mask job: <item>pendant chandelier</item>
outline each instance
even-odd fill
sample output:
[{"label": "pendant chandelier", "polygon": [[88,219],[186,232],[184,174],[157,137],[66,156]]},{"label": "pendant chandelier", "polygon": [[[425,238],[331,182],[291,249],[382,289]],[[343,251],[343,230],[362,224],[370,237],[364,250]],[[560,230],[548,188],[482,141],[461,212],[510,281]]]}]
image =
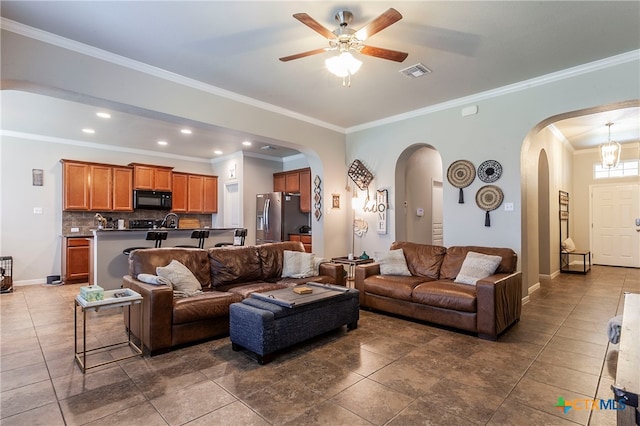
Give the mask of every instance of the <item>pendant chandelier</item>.
[{"label": "pendant chandelier", "polygon": [[605,125],[608,126],[608,142],[600,145],[600,154],[602,165],[602,167],[608,169],[615,168],[618,166],[620,158],[621,145],[617,142],[611,140],[611,127],[614,123],[610,122]]}]

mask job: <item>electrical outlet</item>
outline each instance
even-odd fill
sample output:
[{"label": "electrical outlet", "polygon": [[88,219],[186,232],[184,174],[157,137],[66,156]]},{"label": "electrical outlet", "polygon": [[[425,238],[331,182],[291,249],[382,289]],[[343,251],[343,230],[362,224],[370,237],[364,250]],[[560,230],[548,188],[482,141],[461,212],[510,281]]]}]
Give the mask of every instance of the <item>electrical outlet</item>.
[{"label": "electrical outlet", "polygon": [[79,228],[77,227],[72,227],[70,230],[70,232],[75,233],[79,232]]},{"label": "electrical outlet", "polygon": [[504,208],[505,211],[514,211],[514,203],[505,203]]}]

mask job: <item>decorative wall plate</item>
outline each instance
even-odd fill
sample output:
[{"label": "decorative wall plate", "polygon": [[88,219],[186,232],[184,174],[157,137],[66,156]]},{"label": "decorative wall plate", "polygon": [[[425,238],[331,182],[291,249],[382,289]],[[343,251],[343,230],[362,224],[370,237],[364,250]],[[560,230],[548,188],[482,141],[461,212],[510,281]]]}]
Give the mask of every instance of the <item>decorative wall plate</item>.
[{"label": "decorative wall plate", "polygon": [[502,171],[502,167],[500,163],[494,160],[487,160],[481,164],[478,168],[477,173],[480,180],[486,183],[492,183],[496,181],[501,177]]},{"label": "decorative wall plate", "polygon": [[487,185],[482,187],[477,191],[476,196],[476,203],[479,208],[486,211],[485,218],[485,226],[490,226],[490,219],[489,212],[495,210],[502,204],[504,197],[502,190],[498,186],[492,185]]},{"label": "decorative wall plate", "polygon": [[463,189],[471,184],[475,178],[476,172],[474,164],[467,160],[457,160],[450,165],[447,171],[447,178],[450,184],[455,187],[460,189],[459,194],[459,203],[464,203]]}]

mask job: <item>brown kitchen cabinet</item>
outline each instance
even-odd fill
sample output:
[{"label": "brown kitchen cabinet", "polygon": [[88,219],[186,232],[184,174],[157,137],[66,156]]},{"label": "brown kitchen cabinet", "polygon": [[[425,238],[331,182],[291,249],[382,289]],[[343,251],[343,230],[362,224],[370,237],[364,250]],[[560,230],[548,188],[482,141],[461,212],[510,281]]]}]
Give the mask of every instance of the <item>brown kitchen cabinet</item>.
[{"label": "brown kitchen cabinet", "polygon": [[89,278],[90,262],[90,238],[84,237],[66,237],[64,241],[63,253],[64,257],[62,264],[62,277],[65,284],[83,282],[88,282]]},{"label": "brown kitchen cabinet", "polygon": [[177,213],[181,212],[183,213],[187,212],[188,194],[188,174],[184,173],[180,173],[174,172],[172,178],[172,211]]},{"label": "brown kitchen cabinet", "polygon": [[72,210],[81,211],[133,211],[132,198],[132,169],[124,166],[115,166],[107,164],[93,163],[70,160],[61,160],[63,164],[63,210],[68,211]]},{"label": "brown kitchen cabinet", "polygon": [[134,189],[152,190],[161,191],[172,191],[172,167],[159,166],[136,163],[130,163],[129,166],[132,166],[134,171],[133,176],[134,183],[133,184]]},{"label": "brown kitchen cabinet", "polygon": [[203,197],[203,203],[204,213],[218,213],[218,180],[217,176],[204,176],[203,189],[204,192]]},{"label": "brown kitchen cabinet", "polygon": [[89,186],[89,179],[90,169],[88,163],[83,163],[66,160],[62,160],[63,166],[63,210],[78,210],[85,211],[89,210],[90,197]]},{"label": "brown kitchen cabinet", "polygon": [[308,234],[289,234],[289,240],[292,241],[298,241],[302,242],[304,246],[305,252],[310,253],[312,253],[312,236]]},{"label": "brown kitchen cabinet", "polygon": [[204,177],[200,175],[188,175],[188,196],[187,213],[202,213],[204,210]]},{"label": "brown kitchen cabinet", "polygon": [[304,213],[310,213],[312,204],[311,200],[312,196],[311,183],[311,173],[310,169],[304,169],[300,171],[300,175],[299,179],[300,183],[300,211]]},{"label": "brown kitchen cabinet", "polygon": [[172,212],[195,213],[217,213],[218,207],[218,203],[217,186],[218,180],[217,176],[193,174],[173,172],[173,185],[172,208]]},{"label": "brown kitchen cabinet", "polygon": [[311,212],[311,192],[311,172],[310,168],[303,168],[284,172],[273,173],[273,184],[274,192],[284,192],[300,194],[300,208],[301,212],[307,213]]},{"label": "brown kitchen cabinet", "polygon": [[129,167],[124,167],[114,166],[112,169],[112,211],[133,211],[133,199],[132,195],[133,189],[133,169]]}]

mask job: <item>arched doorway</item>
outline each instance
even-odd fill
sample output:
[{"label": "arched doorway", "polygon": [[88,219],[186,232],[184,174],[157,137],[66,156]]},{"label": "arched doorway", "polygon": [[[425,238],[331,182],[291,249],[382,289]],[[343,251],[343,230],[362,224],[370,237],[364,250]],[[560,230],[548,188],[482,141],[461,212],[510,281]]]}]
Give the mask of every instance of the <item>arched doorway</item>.
[{"label": "arched doorway", "polygon": [[396,240],[438,245],[442,244],[443,236],[442,204],[443,196],[442,188],[443,176],[443,169],[441,156],[433,146],[425,144],[417,144],[409,147],[401,154],[396,164],[396,194],[395,198],[396,214],[396,224],[395,228]]},{"label": "arched doorway", "polygon": [[551,239],[550,212],[549,168],[549,163],[546,150],[542,149],[540,153],[538,161],[538,229],[539,253],[538,257],[539,265],[539,274],[544,275],[551,275],[550,249]]}]

